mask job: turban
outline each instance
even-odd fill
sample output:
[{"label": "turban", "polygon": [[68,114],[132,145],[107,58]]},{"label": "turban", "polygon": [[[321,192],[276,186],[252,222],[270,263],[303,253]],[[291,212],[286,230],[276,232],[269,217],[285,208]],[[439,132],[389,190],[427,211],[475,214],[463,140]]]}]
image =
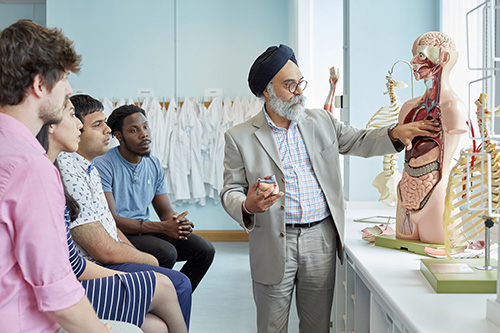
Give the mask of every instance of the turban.
[{"label": "turban", "polygon": [[248,80],[249,86],[253,94],[260,97],[268,84],[287,62],[290,60],[297,65],[297,61],[292,49],[286,45],[280,44],[280,47],[272,46],[270,47],[256,59],[251,68],[249,73]]}]

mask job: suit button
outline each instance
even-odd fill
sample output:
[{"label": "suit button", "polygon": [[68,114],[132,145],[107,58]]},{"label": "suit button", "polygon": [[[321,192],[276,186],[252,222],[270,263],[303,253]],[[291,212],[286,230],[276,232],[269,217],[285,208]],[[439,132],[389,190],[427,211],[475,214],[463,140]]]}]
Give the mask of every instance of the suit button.
[{"label": "suit button", "polygon": [[281,178],[282,183],[285,183],[285,179],[283,178]]},{"label": "suit button", "polygon": [[283,205],[281,205],[280,208],[281,210],[285,210],[285,206]]},{"label": "suit button", "polygon": [[280,237],[285,237],[285,233],[284,232],[280,232]]}]

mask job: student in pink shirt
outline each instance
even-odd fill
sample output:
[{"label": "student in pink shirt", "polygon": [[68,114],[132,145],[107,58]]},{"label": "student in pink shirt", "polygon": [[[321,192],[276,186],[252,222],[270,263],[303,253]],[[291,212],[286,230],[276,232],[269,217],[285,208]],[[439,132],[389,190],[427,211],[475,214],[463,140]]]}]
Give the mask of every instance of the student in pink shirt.
[{"label": "student in pink shirt", "polygon": [[109,332],[108,328],[100,322],[84,293],[83,288],[76,278],[69,263],[64,222],[64,207],[65,201],[61,181],[57,170],[48,158],[35,136],[44,124],[54,124],[61,121],[65,97],[73,91],[66,77],[71,72],[78,73],[81,59],[75,52],[71,42],[57,29],[48,29],[28,21],[19,21],[0,32],[0,234],[0,316],[1,329],[10,332],[56,332],[61,326],[69,332]]}]

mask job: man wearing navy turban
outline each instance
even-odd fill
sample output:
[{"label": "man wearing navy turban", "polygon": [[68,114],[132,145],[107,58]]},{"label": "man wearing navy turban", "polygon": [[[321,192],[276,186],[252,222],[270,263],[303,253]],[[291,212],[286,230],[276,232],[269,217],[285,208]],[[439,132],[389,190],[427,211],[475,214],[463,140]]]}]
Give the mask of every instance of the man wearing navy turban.
[{"label": "man wearing navy turban", "polygon": [[[307,85],[300,71],[293,50],[285,45],[270,47],[256,59],[249,72],[248,83],[253,94],[264,99],[265,103],[262,111],[251,119],[225,132],[224,186],[221,195],[223,206],[227,213],[249,233],[250,259],[254,298],[256,304],[258,332],[286,332],[292,295],[295,288],[297,310],[300,322],[300,332],[313,333],[329,332],[335,277],[336,257],[343,259],[344,215],[344,201],[339,162],[339,154],[347,154],[365,157],[395,153],[402,150],[405,144],[410,144],[414,136],[432,136],[438,128],[429,121],[394,126],[370,130],[359,130],[343,124],[326,111],[306,109],[303,91]],[[264,191],[258,191],[259,178],[275,175],[281,192],[275,193],[273,185]]]}]

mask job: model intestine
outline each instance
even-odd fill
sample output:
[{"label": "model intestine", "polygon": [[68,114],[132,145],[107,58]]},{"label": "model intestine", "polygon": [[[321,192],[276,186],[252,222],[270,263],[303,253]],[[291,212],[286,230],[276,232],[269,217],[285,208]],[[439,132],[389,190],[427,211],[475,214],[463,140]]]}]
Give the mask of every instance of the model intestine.
[{"label": "model intestine", "polygon": [[399,123],[417,122],[424,120],[433,120],[441,126],[440,132],[431,137],[415,137],[412,141],[411,148],[405,151],[405,166],[402,179],[398,185],[397,223],[396,230],[397,238],[419,240],[426,243],[444,244],[443,218],[445,193],[452,158],[459,144],[461,135],[467,131],[465,106],[452,89],[449,80],[449,74],[456,62],[458,57],[454,42],[449,36],[439,32],[429,32],[422,35],[415,40],[412,50],[413,56],[412,63],[414,75],[417,80],[423,79],[427,88],[424,95],[410,100],[403,104],[399,117]]},{"label": "model intestine", "polygon": [[[396,191],[397,185],[401,178],[401,175],[398,170],[397,155],[393,154],[383,156],[383,171],[377,175],[372,184],[373,186],[377,188],[380,194],[379,201],[389,206],[395,206],[397,202],[397,193]],[[395,92],[395,87],[402,88],[408,87],[404,82],[397,82],[390,76],[386,76],[387,81],[386,85],[388,90],[383,94],[388,94],[390,98],[390,104],[379,109],[372,117],[365,128],[379,128],[388,126],[398,121],[399,110],[401,105],[401,102]]]},{"label": "model intestine", "polygon": [[[489,140],[488,130],[491,117],[491,112],[482,106],[486,105],[484,94],[476,101],[477,109],[476,113],[483,144],[461,150],[460,157],[457,163],[451,170],[446,194],[443,228],[445,233],[445,249],[447,257],[451,257],[470,248],[476,238],[484,233],[484,222],[483,217],[488,214],[486,209],[490,193],[493,213],[498,213],[499,205],[500,165],[500,158],[498,146]],[[491,187],[488,189],[488,178],[487,174],[488,168],[491,168]],[[479,155],[467,155],[472,153],[486,153]],[[488,154],[492,164],[488,165]]]}]

